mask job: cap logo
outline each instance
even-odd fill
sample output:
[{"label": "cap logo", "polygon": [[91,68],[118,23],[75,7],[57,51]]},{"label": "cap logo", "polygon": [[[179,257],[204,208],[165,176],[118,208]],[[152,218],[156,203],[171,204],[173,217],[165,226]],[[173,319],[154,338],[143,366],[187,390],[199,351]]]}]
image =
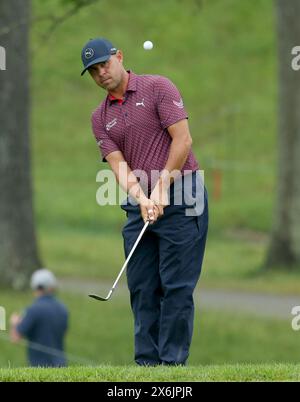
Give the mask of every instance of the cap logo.
[{"label": "cap logo", "polygon": [[87,48],[85,51],[84,55],[86,59],[88,59],[92,58],[94,54],[94,50],[91,48]]}]

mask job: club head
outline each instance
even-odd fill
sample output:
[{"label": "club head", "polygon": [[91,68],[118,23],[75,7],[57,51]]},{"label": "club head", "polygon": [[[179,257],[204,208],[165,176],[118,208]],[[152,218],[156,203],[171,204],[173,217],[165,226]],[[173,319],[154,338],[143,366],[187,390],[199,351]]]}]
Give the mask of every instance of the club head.
[{"label": "club head", "polygon": [[100,296],[93,294],[89,294],[89,298],[90,297],[96,300],[101,301],[108,301],[110,298],[113,292],[114,288],[110,290],[106,298],[104,298]]},{"label": "club head", "polygon": [[107,301],[108,299],[109,298],[104,298],[94,294],[89,294],[89,298],[90,297],[96,300],[101,301]]}]

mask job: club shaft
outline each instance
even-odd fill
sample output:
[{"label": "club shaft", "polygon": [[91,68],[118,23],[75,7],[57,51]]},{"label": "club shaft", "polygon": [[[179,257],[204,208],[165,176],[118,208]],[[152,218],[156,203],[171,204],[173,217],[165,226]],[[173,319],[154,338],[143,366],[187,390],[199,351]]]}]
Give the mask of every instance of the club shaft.
[{"label": "club shaft", "polygon": [[149,221],[147,221],[144,225],[144,226],[137,239],[128,256],[124,264],[121,269],[121,270],[112,287],[111,291],[113,291],[115,288],[121,276],[130,260],[132,255],[133,254],[141,239],[143,235],[149,224]]}]

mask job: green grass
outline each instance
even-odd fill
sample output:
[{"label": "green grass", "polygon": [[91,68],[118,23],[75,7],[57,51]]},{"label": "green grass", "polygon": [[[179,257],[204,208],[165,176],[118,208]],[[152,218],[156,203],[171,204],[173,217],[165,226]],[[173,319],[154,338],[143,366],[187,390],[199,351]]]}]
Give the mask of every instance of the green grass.
[{"label": "green grass", "polygon": [[[201,279],[201,286],[208,288],[220,288],[237,289],[282,294],[298,294],[300,290],[300,271],[295,269],[287,272],[274,271],[268,272],[262,270],[268,240],[266,236],[247,230],[242,229],[224,232],[222,236],[209,234]],[[43,255],[47,257],[47,263],[59,277],[69,277],[88,280],[111,281],[118,273],[124,261],[123,240],[121,233],[122,224],[116,232],[115,228],[102,228],[99,222],[99,228],[70,228],[61,224],[56,231],[54,227],[42,229],[40,239],[40,247]]]},{"label": "green grass", "polygon": [[76,382],[80,381],[89,382],[102,382],[106,381],[127,382],[137,382],[164,381],[168,382],[197,381],[283,381],[300,381],[300,364],[245,365],[244,365],[228,365],[224,366],[220,365],[184,367],[158,367],[154,368],[146,367],[119,366],[81,367],[75,367],[64,369],[31,369],[27,368],[13,369],[0,369],[0,381],[20,381],[24,382],[43,381],[53,381]]},{"label": "green grass", "polygon": [[[194,334],[189,360],[189,365],[193,366],[206,365],[240,364],[244,363],[251,364],[298,363],[300,358],[299,343],[299,332],[292,331],[291,322],[292,316],[287,316],[285,320],[258,318],[246,314],[207,310],[201,312],[196,307]],[[123,366],[132,365],[134,345],[133,334],[133,320],[130,308],[129,297],[119,291],[109,303],[97,303],[86,296],[67,294],[61,295],[71,313],[70,327],[66,344],[66,349],[69,356],[71,365],[102,366],[100,365]],[[8,333],[0,332],[0,368],[16,368],[26,366],[25,345],[13,345],[8,342]],[[1,291],[0,304],[6,308],[8,318],[13,311],[21,311],[31,301],[31,295],[24,293],[18,293]]]}]

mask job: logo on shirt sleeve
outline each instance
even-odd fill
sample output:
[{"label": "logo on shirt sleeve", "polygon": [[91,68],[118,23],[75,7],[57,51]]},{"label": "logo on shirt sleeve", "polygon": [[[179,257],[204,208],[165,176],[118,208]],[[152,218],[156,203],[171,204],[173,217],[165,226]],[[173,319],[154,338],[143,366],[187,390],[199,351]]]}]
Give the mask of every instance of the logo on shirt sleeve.
[{"label": "logo on shirt sleeve", "polygon": [[108,131],[114,126],[117,124],[117,118],[114,118],[114,119],[106,124],[106,130]]},{"label": "logo on shirt sleeve", "polygon": [[183,103],[183,99],[181,98],[179,102],[173,100],[173,104],[179,108],[182,109],[184,107]]},{"label": "logo on shirt sleeve", "polygon": [[103,140],[99,140],[98,142],[97,140],[97,145],[100,146],[103,144]]}]

